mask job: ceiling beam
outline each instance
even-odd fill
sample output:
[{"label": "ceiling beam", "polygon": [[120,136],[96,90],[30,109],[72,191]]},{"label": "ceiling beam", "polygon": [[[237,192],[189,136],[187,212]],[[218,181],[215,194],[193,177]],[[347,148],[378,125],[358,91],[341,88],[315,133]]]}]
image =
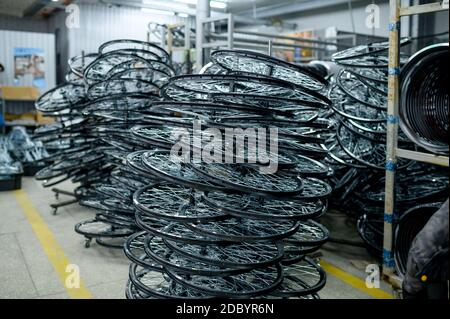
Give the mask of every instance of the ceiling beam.
[{"label": "ceiling beam", "polygon": [[23,16],[26,17],[30,17],[35,16],[38,12],[44,8],[52,2],[51,0],[38,0],[36,1],[35,1],[23,11]]},{"label": "ceiling beam", "polygon": [[[185,13],[195,17],[196,15],[196,9],[191,9],[185,5],[181,5],[176,3],[164,4],[163,3],[159,4],[155,2],[154,4],[146,4],[139,2],[119,0],[100,0],[100,2],[106,5],[128,6],[129,7],[142,8],[142,7],[160,10],[171,11],[181,13]],[[265,19],[255,19],[252,17],[243,16],[239,15],[234,15],[234,20],[236,24],[255,25],[273,25],[272,21]],[[287,23],[281,22],[282,26],[289,29],[295,29],[296,25],[293,23]],[[223,14],[223,11],[217,12],[211,7],[211,16],[213,17],[217,14]]]},{"label": "ceiling beam", "polygon": [[[259,8],[256,8],[256,10],[248,10],[240,13],[240,15],[261,19],[286,15],[301,12],[320,9],[322,8],[345,4],[349,3],[349,0],[305,0],[301,1],[297,1],[293,3],[279,4],[275,5],[271,5]],[[363,0],[350,0],[353,2],[359,2]]]}]

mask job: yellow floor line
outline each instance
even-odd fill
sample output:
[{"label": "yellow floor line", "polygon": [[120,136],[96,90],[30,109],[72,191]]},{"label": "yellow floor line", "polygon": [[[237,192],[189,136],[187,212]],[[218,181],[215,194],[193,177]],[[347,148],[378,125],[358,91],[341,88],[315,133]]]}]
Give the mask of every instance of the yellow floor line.
[{"label": "yellow floor line", "polygon": [[350,274],[335,266],[330,264],[322,259],[320,262],[321,267],[328,273],[326,274],[331,274],[347,284],[363,292],[368,295],[378,299],[393,299],[394,297],[390,294],[386,292],[381,289],[374,288],[370,288],[366,287],[365,281],[357,277]]},{"label": "yellow floor line", "polygon": [[70,272],[66,273],[67,266],[71,264],[64,252],[51,231],[36,209],[34,207],[25,191],[21,190],[14,191],[14,195],[25,215],[41,245],[44,251],[56,272],[61,282],[65,288],[69,296],[73,299],[87,299],[92,298],[92,294],[90,292],[85,286],[82,280],[80,278],[80,284],[78,288],[70,288],[66,286],[66,279]]}]

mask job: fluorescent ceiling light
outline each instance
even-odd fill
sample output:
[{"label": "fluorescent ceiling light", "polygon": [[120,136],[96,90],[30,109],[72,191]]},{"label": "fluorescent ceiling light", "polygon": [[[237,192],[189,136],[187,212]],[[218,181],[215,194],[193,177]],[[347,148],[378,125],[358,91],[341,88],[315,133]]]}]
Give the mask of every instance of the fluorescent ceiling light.
[{"label": "fluorescent ceiling light", "polygon": [[178,13],[178,16],[184,18],[186,18],[190,16],[186,13]]},{"label": "fluorescent ceiling light", "polygon": [[195,5],[197,4],[197,0],[175,0],[173,1],[183,3]]},{"label": "fluorescent ceiling light", "polygon": [[213,8],[224,9],[228,6],[227,5],[225,2],[215,1],[210,1],[210,6]]},{"label": "fluorescent ceiling light", "polygon": [[141,8],[141,10],[142,12],[155,14],[162,15],[168,15],[172,16],[176,14],[175,13],[170,11],[162,10],[153,9],[147,8]]},{"label": "fluorescent ceiling light", "polygon": [[[210,1],[210,6],[213,8],[224,9],[228,6],[227,5],[225,2],[217,1]],[[197,5],[197,0],[174,0],[175,2],[179,2],[187,4],[196,5]]]},{"label": "fluorescent ceiling light", "polygon": [[142,0],[142,3],[148,5],[167,5],[167,1],[163,1],[147,0]]}]

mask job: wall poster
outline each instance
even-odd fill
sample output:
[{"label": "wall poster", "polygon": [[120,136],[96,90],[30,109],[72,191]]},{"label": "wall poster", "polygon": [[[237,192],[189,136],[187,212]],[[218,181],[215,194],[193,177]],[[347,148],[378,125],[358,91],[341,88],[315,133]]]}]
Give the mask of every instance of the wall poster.
[{"label": "wall poster", "polygon": [[23,86],[32,86],[37,88],[42,89],[46,87],[45,82],[45,53],[43,49],[37,48],[14,48],[14,73],[15,81],[18,85]]}]

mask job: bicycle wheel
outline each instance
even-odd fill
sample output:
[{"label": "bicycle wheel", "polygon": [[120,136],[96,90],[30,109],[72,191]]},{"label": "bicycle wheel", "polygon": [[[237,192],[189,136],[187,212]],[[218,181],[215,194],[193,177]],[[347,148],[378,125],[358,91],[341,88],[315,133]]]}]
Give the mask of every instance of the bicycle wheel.
[{"label": "bicycle wheel", "polygon": [[87,221],[81,222],[75,225],[75,230],[76,232],[89,238],[96,237],[111,237],[109,238],[118,237],[126,237],[134,233],[134,230],[129,228],[117,228],[107,223],[99,221],[93,220],[89,220]]},{"label": "bicycle wheel", "polygon": [[138,51],[139,52],[144,52],[148,53],[164,62],[169,63],[170,57],[167,52],[158,46],[154,44],[147,42],[137,40],[123,39],[114,40],[103,43],[99,48],[99,54],[105,54],[117,51],[130,53]]},{"label": "bicycle wheel", "polygon": [[322,90],[327,84],[326,80],[305,68],[301,66],[288,63],[270,56],[255,52],[239,50],[217,50],[210,55],[213,62],[230,71],[245,72],[268,76],[291,82],[306,88],[318,91]]},{"label": "bicycle wheel", "polygon": [[124,245],[124,252],[127,257],[134,263],[142,267],[156,271],[162,272],[163,268],[160,264],[156,263],[151,259],[146,254],[144,249],[145,239],[147,235],[147,231],[139,231],[128,237]]},{"label": "bicycle wheel", "polygon": [[342,91],[352,99],[358,103],[365,105],[365,106],[381,110],[386,110],[387,106],[387,98],[386,94],[374,91],[375,90],[371,89],[356,77],[351,75],[352,74],[342,69],[336,78],[337,84]]},{"label": "bicycle wheel", "polygon": [[48,113],[61,111],[65,109],[81,108],[85,99],[85,87],[80,85],[68,84],[63,84],[52,89],[48,91],[39,97],[35,104],[36,109],[44,113]]},{"label": "bicycle wheel", "polygon": [[111,92],[115,92],[116,95],[128,94],[132,93],[144,95],[150,95],[156,100],[159,94],[159,87],[152,82],[144,80],[136,79],[108,79],[108,80],[97,82],[89,87],[87,91],[87,94],[90,99],[97,99],[107,97],[111,95]]},{"label": "bicycle wheel", "polygon": [[300,194],[303,190],[303,184],[301,179],[296,176],[290,176],[286,174],[279,173],[271,174],[261,174],[257,168],[246,166],[241,166],[237,164],[217,164],[213,163],[208,165],[190,163],[189,166],[199,175],[210,181],[239,192],[254,193],[264,196],[286,197]]},{"label": "bicycle wheel", "polygon": [[142,188],[133,194],[133,200],[135,207],[150,217],[182,222],[199,222],[219,220],[230,218],[227,214],[221,212],[213,209],[205,204],[200,194],[195,192],[195,190],[181,186],[164,184],[155,184]]},{"label": "bicycle wheel", "polygon": [[245,93],[238,93],[232,92],[228,93],[224,92],[218,93],[210,93],[209,97],[211,101],[223,103],[236,103],[256,106],[265,109],[270,112],[277,112],[283,114],[288,114],[299,109],[306,108],[322,109],[327,107],[331,103],[327,103],[316,101],[311,101],[310,99],[290,98],[283,96],[277,96],[275,97],[260,95]]},{"label": "bicycle wheel", "polygon": [[180,162],[172,156],[169,151],[157,151],[145,152],[142,156],[142,161],[145,167],[150,174],[156,176],[169,183],[176,184],[200,190],[222,190],[225,188],[218,186],[215,183],[206,181],[196,173],[196,171],[186,164]]},{"label": "bicycle wheel", "polygon": [[71,71],[74,74],[80,78],[83,78],[84,71],[87,65],[88,65],[93,61],[98,58],[98,54],[96,53],[87,53],[89,54],[84,54],[73,57],[69,59],[68,64]]},{"label": "bicycle wheel", "polygon": [[328,240],[329,234],[328,230],[322,225],[312,220],[307,221],[300,221],[298,224],[298,229],[293,236],[284,239],[284,242],[287,243],[294,244],[298,246],[319,246],[324,244]]},{"label": "bicycle wheel", "polygon": [[239,217],[262,220],[284,221],[287,220],[305,220],[316,217],[322,212],[323,206],[323,202],[319,200],[313,201],[306,201],[293,199],[285,200],[279,200],[271,198],[258,198],[251,195],[231,194],[227,194],[219,192],[208,192],[203,195],[204,201],[209,205],[219,210],[234,216]]},{"label": "bicycle wheel", "polygon": [[277,264],[268,268],[253,270],[246,273],[233,276],[223,277],[209,277],[196,275],[186,276],[167,270],[168,276],[181,285],[205,294],[212,295],[217,297],[248,298],[254,297],[271,292],[281,284],[283,277],[283,272],[281,267]]},{"label": "bicycle wheel", "polygon": [[147,269],[135,264],[130,264],[129,276],[130,280],[140,292],[151,296],[155,298],[170,299],[209,299],[213,297],[211,296],[183,286],[174,281],[167,275],[165,271],[156,271],[152,269]]},{"label": "bicycle wheel", "polygon": [[137,225],[142,229],[154,235],[165,239],[183,243],[204,245],[215,244],[227,244],[231,241],[217,239],[195,232],[187,226],[187,224],[158,220],[147,216],[139,211],[137,211],[135,215]]},{"label": "bicycle wheel", "polygon": [[316,293],[325,286],[326,280],[326,273],[311,259],[306,257],[299,263],[282,268],[284,271],[284,276],[283,281],[277,289],[271,293],[272,296],[288,298],[289,297],[299,297]]},{"label": "bicycle wheel", "polygon": [[232,218],[227,220],[219,222],[207,222],[199,224],[186,224],[186,227],[197,233],[208,237],[231,242],[253,242],[276,241],[291,236],[297,232],[299,225],[293,221],[287,221],[281,224],[278,222],[266,220],[256,220],[244,218]]},{"label": "bicycle wheel", "polygon": [[167,240],[164,243],[171,249],[191,259],[202,261],[207,263],[225,267],[235,267],[251,269],[264,267],[272,265],[280,261],[283,256],[283,247],[280,242],[268,243],[238,243],[223,245],[201,245],[189,244]]},{"label": "bicycle wheel", "polygon": [[114,70],[113,74],[107,79],[109,80],[123,79],[128,80],[144,80],[152,83],[160,88],[169,81],[170,76],[164,72],[155,68],[147,66],[143,68],[142,67],[136,68],[131,68],[120,71]]},{"label": "bicycle wheel", "polygon": [[182,255],[175,251],[171,251],[161,238],[150,235],[146,236],[144,248],[148,256],[162,265],[165,269],[169,269],[179,274],[192,275],[219,277],[231,276],[246,272],[250,269],[239,267],[227,267],[210,264],[206,262],[188,258],[184,255]]},{"label": "bicycle wheel", "polygon": [[[119,51],[115,52],[114,51],[101,55],[87,66],[84,71],[83,77],[86,83],[89,85],[106,80],[117,74],[122,72],[130,68],[131,65],[134,69],[137,66],[148,66],[157,68],[163,72],[170,70],[165,64],[159,63],[154,56],[153,60],[149,60],[135,54],[128,54],[125,52]],[[138,53],[137,51],[132,53]],[[167,73],[168,76],[171,73]]]}]

